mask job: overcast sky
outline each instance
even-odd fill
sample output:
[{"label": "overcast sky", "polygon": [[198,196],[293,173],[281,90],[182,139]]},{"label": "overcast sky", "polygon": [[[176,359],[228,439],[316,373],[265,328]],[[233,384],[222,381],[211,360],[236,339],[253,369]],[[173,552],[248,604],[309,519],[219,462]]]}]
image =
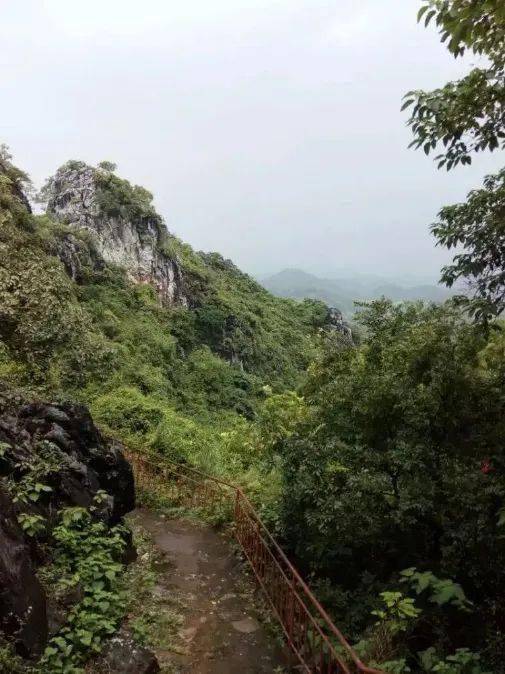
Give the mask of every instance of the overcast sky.
[{"label": "overcast sky", "polygon": [[119,174],[150,189],[170,229],[198,249],[218,251],[252,273],[264,273],[295,266],[318,273],[360,272],[435,278],[448,253],[435,249],[429,226],[441,205],[458,201],[501,163],[496,155],[478,157],[474,164],[451,173],[438,172],[430,158],[406,148],[410,139],[400,107],[402,94],[412,88],[431,88],[461,75],[466,65],[447,54],[433,28],[426,30],[416,24],[417,0],[51,0],[0,0],[0,139],[9,144],[17,162],[39,184],[69,158],[95,163],[105,158],[117,162]]}]

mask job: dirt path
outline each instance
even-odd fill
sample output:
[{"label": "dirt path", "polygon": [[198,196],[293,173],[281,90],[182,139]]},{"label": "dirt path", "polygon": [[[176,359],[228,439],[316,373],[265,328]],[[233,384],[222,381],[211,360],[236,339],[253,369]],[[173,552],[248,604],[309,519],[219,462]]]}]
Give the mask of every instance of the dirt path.
[{"label": "dirt path", "polygon": [[159,580],[159,592],[176,592],[184,597],[184,623],[179,634],[183,645],[182,654],[157,651],[160,664],[171,667],[182,674],[270,674],[284,671],[281,650],[272,641],[258,621],[250,599],[243,590],[244,582],[243,574],[229,545],[219,534],[209,527],[185,520],[163,518],[148,510],[140,509],[133,514],[137,523],[150,534],[156,547],[163,553],[168,563]]}]

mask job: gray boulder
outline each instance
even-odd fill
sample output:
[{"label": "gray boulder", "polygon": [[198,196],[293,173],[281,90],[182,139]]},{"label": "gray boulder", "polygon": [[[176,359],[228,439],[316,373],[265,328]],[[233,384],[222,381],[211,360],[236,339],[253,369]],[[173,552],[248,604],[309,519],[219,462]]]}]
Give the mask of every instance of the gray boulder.
[{"label": "gray boulder", "polygon": [[352,332],[350,326],[346,323],[340,310],[329,306],[325,323],[327,329],[340,333],[347,340],[352,344],[353,342]]},{"label": "gray boulder", "polygon": [[112,637],[106,645],[99,663],[98,668],[111,674],[155,674],[161,670],[154,654],[147,649],[137,644],[126,630],[120,630],[116,635]]}]

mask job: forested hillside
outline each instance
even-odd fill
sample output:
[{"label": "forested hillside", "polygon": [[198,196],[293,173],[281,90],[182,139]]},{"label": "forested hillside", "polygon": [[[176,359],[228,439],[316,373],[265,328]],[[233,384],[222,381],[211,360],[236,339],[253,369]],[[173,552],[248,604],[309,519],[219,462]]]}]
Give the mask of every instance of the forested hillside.
[{"label": "forested hillside", "polygon": [[[0,269],[2,360],[2,378],[11,384],[41,393],[76,398],[91,405],[97,419],[127,439],[148,447],[156,439],[157,447],[180,458],[201,444],[199,433],[208,443],[230,426],[253,418],[259,404],[268,394],[296,387],[314,354],[318,329],[332,327],[324,304],[316,302],[295,302],[277,299],[219,254],[200,254],[170,235],[153,209],[149,193],[118,178],[110,169],[92,168],[78,162],[70,162],[45,186],[48,216],[31,215],[22,192],[24,177],[4,155],[2,162],[2,264]],[[82,198],[83,182],[97,178],[93,204],[88,208]],[[159,279],[142,269],[146,253],[156,256],[145,264],[158,265]],[[128,249],[122,266],[106,262],[103,253],[110,259]],[[171,297],[161,282],[172,274]],[[134,243],[116,238],[130,236],[132,231],[141,237]],[[79,189],[72,195],[71,182]]]}]

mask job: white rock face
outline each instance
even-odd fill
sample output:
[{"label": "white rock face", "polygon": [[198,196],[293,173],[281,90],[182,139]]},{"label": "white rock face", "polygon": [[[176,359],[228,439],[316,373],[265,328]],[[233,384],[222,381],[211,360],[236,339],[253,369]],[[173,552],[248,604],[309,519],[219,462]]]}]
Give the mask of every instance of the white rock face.
[{"label": "white rock face", "polygon": [[188,302],[185,294],[182,273],[178,262],[159,250],[161,228],[165,228],[160,219],[146,217],[138,218],[136,222],[121,216],[111,216],[104,213],[97,197],[97,170],[82,163],[62,166],[49,184],[47,191],[48,200],[47,209],[48,214],[77,229],[83,229],[90,232],[98,251],[105,261],[124,268],[132,280],[139,283],[148,283],[154,286],[162,304],[167,306],[176,305],[187,306]]}]

